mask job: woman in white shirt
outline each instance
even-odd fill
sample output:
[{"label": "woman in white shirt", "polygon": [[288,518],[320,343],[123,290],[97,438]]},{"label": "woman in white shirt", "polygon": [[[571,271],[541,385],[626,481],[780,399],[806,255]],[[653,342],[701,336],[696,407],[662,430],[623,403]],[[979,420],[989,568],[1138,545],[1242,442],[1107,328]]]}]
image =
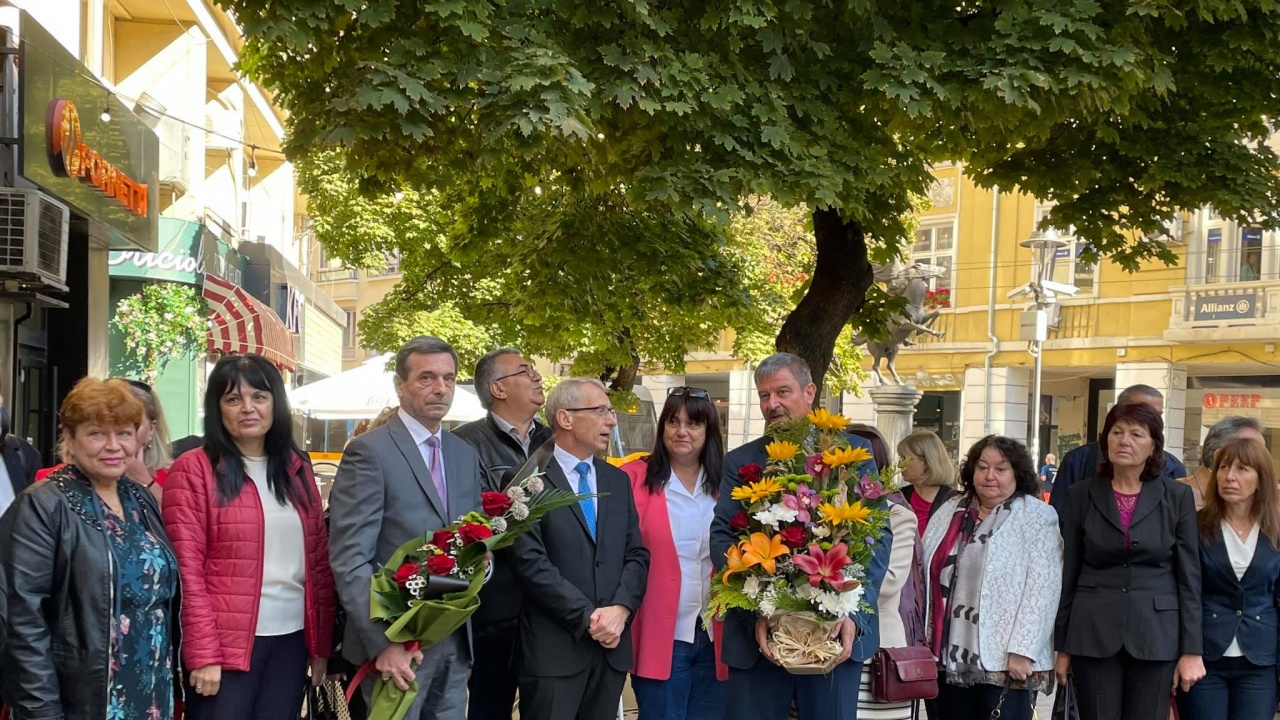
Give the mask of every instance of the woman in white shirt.
[{"label": "woman in white shirt", "polygon": [[1271,720],[1276,708],[1278,651],[1280,647],[1280,549],[1280,492],[1271,455],[1261,441],[1250,437],[1238,437],[1223,444],[1213,459],[1213,469],[1204,492],[1205,507],[1198,513],[1204,629],[1203,654],[1206,675],[1179,699],[1182,720]]},{"label": "woman in white shirt", "polygon": [[651,554],[646,594],[632,624],[633,653],[632,686],[637,700],[640,720],[723,720],[725,713],[727,668],[718,676],[712,639],[705,616],[712,567],[709,538],[724,454],[718,414],[706,390],[688,387],[671,388],[657,425],[661,432],[652,455],[621,467],[631,478],[642,537]]}]

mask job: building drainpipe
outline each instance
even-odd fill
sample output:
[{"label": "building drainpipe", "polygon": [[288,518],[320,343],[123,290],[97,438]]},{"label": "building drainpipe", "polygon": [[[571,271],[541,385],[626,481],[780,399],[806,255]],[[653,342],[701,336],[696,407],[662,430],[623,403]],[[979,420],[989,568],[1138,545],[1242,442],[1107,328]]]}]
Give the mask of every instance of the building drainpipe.
[{"label": "building drainpipe", "polygon": [[992,434],[992,422],[991,418],[992,398],[991,384],[992,376],[992,361],[999,348],[999,341],[995,331],[995,313],[997,273],[996,260],[998,245],[998,230],[1000,189],[998,185],[993,188],[993,202],[990,250],[989,302],[988,307],[988,337],[991,343],[991,348],[984,360],[985,391],[984,408],[984,436]]}]

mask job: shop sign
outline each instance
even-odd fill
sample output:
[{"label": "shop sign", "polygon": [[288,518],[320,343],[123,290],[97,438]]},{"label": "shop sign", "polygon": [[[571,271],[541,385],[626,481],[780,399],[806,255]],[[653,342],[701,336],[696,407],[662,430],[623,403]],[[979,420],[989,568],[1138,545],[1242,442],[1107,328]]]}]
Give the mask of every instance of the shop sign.
[{"label": "shop sign", "polygon": [[47,144],[53,171],[58,176],[78,179],[116,201],[134,215],[144,218],[148,217],[148,186],[138,182],[104,158],[84,141],[78,110],[71,100],[57,99],[50,103],[46,124]]},{"label": "shop sign", "polygon": [[160,236],[158,252],[112,251],[108,261],[111,278],[132,278],[150,281],[165,281],[200,285],[206,272],[235,284],[240,284],[240,271],[237,254],[227,245],[221,242],[200,223],[169,218],[160,218]]},{"label": "shop sign", "polygon": [[1255,409],[1260,407],[1262,398],[1261,394],[1241,393],[1225,393],[1205,392],[1203,397],[1202,404],[1205,409]]},{"label": "shop sign", "polygon": [[1195,298],[1195,303],[1193,321],[1202,321],[1254,319],[1257,294],[1253,291],[1236,293],[1199,296]]}]

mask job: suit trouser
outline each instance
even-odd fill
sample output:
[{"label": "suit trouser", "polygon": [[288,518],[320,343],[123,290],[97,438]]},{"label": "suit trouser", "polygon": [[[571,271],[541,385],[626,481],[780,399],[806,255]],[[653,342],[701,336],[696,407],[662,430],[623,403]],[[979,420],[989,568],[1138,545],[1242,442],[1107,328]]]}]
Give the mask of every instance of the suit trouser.
[{"label": "suit trouser", "polygon": [[1092,658],[1075,655],[1071,656],[1071,669],[1079,704],[1081,720],[1167,720],[1170,707],[1172,684],[1176,661],[1147,661],[1135,659],[1123,648],[1118,654],[1105,658]]},{"label": "suit trouser", "polygon": [[186,689],[185,716],[191,720],[274,720],[299,717],[305,692],[308,658],[303,631],[298,631],[287,635],[255,637],[248,671],[224,670],[221,675],[221,687],[216,695],[200,696],[188,682]]},{"label": "suit trouser", "polygon": [[615,669],[608,663],[603,648],[595,648],[588,667],[575,675],[564,677],[537,677],[524,674],[519,675],[520,718],[532,720],[614,720],[617,716],[626,673]]},{"label": "suit trouser", "polygon": [[[453,633],[437,644],[423,650],[423,660],[416,673],[419,690],[404,717],[407,720],[466,720],[468,662],[466,628]],[[373,688],[378,678],[376,672],[365,679],[361,686],[366,702],[371,704]]]},{"label": "suit trouser", "polygon": [[518,683],[514,658],[519,625],[514,620],[497,622],[482,635],[477,633],[473,641],[474,657],[469,681],[468,720],[511,720]]},{"label": "suit trouser", "polygon": [[794,675],[768,661],[762,655],[751,669],[746,670],[730,667],[729,672],[727,717],[733,720],[785,720],[788,716],[794,699],[800,720],[856,720],[863,663],[859,661],[845,661],[827,675]]}]

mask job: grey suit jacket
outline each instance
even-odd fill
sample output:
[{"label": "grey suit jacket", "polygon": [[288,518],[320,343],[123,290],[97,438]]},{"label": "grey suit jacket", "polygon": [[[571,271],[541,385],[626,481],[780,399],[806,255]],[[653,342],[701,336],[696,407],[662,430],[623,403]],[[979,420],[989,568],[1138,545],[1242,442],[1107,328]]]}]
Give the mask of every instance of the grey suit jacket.
[{"label": "grey suit jacket", "polygon": [[400,546],[414,538],[440,529],[463,515],[480,508],[484,471],[473,447],[444,430],[440,447],[443,457],[448,499],[447,514],[418,447],[401,419],[395,414],[388,423],[353,440],[346,448],[330,496],[330,560],[340,600],[347,614],[343,656],[357,663],[376,656],[391,643],[384,634],[388,624],[370,620],[370,583],[373,574]]}]

